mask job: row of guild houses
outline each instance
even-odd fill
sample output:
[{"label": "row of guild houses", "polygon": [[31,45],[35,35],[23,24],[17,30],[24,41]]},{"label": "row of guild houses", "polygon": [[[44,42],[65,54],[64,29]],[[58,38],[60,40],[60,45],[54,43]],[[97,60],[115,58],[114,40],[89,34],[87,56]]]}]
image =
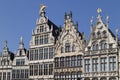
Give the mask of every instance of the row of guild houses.
[{"label": "row of guild houses", "polygon": [[61,26],[59,27],[56,25],[50,20],[48,18],[45,13],[46,13],[45,10],[46,6],[42,4],[39,13],[40,17],[36,22],[36,27],[32,32],[32,36],[30,42],[30,46],[28,50],[24,47],[23,39],[21,36],[20,39],[19,46],[17,52],[18,53],[14,53],[9,50],[7,43],[7,41],[4,42],[4,47],[2,52],[0,55],[0,80],[120,80],[120,41],[118,37],[118,29],[116,29],[116,33],[115,34],[110,30],[109,25],[109,18],[107,15],[106,20],[105,24],[102,19],[101,12],[102,11],[99,7],[97,10],[98,15],[95,24],[93,24],[93,17],[90,21],[90,35],[88,40],[85,40],[85,34],[78,31],[78,22],[74,23],[72,19],[72,12],[68,13],[70,14],[65,13],[64,18],[64,23],[62,27]]}]

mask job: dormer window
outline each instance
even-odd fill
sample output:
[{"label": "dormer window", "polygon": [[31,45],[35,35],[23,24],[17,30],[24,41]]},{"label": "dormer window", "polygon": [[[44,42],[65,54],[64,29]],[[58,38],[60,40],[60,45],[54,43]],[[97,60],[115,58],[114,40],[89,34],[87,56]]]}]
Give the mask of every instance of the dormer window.
[{"label": "dormer window", "polygon": [[103,33],[103,37],[107,37],[107,33],[104,29]]},{"label": "dormer window", "polygon": [[97,38],[100,38],[101,37],[100,32],[99,30],[97,33]]},{"label": "dormer window", "polygon": [[40,26],[40,32],[44,32],[44,26]]},{"label": "dormer window", "polygon": [[70,52],[70,43],[66,43],[65,46],[65,52]]}]

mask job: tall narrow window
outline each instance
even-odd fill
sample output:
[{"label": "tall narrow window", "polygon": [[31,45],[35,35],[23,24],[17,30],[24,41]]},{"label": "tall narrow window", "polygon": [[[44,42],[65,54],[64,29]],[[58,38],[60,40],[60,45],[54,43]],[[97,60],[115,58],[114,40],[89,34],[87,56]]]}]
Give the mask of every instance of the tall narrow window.
[{"label": "tall narrow window", "polygon": [[48,48],[44,48],[44,59],[48,59]]},{"label": "tall narrow window", "polygon": [[98,59],[97,58],[93,58],[92,63],[93,66],[92,69],[93,72],[97,72],[98,70]]},{"label": "tall narrow window", "polygon": [[70,52],[70,43],[66,43],[65,46],[65,52]]},{"label": "tall narrow window", "polygon": [[35,36],[35,45],[38,45],[38,36]]},{"label": "tall narrow window", "polygon": [[34,64],[34,75],[38,75],[38,65],[36,64]]},{"label": "tall narrow window", "polygon": [[115,71],[116,69],[116,57],[113,56],[109,58],[109,70],[111,71]]},{"label": "tall narrow window", "polygon": [[70,57],[68,55],[66,58],[66,67],[70,67]]},{"label": "tall narrow window", "polygon": [[49,75],[52,75],[53,73],[53,64],[49,64]]},{"label": "tall narrow window", "polygon": [[44,75],[48,75],[48,64],[44,64]]},{"label": "tall narrow window", "polygon": [[75,52],[75,45],[73,45],[72,48],[72,52]]},{"label": "tall narrow window", "polygon": [[63,53],[64,52],[64,48],[62,46],[61,48],[61,53]]},{"label": "tall narrow window", "polygon": [[83,56],[79,55],[77,57],[77,66],[82,66],[82,57]]},{"label": "tall narrow window", "polygon": [[40,39],[39,43],[40,45],[44,43],[43,35],[41,35],[39,41]]},{"label": "tall narrow window", "polygon": [[59,58],[55,58],[55,68],[58,68],[59,66]]},{"label": "tall narrow window", "polygon": [[30,65],[30,76],[33,76],[33,65]]},{"label": "tall narrow window", "polygon": [[61,57],[60,60],[60,67],[64,67],[64,57]]},{"label": "tall narrow window", "polygon": [[39,75],[43,75],[43,64],[39,64]]},{"label": "tall narrow window", "polygon": [[48,35],[44,35],[44,44],[47,44],[48,42]]},{"label": "tall narrow window", "polygon": [[43,48],[40,48],[39,51],[39,60],[42,60],[43,58]]},{"label": "tall narrow window", "polygon": [[101,71],[106,71],[107,69],[107,58],[105,57],[103,58],[101,58]]},{"label": "tall narrow window", "polygon": [[85,59],[85,72],[90,72],[90,59]]},{"label": "tall narrow window", "polygon": [[38,60],[38,49],[35,49],[35,53],[34,56],[35,54],[34,58],[35,56],[34,60]]},{"label": "tall narrow window", "polygon": [[76,56],[72,56],[71,59],[71,65],[72,67],[76,66]]},{"label": "tall narrow window", "polygon": [[55,48],[51,47],[49,49],[49,59],[52,59],[54,54],[54,49]]}]

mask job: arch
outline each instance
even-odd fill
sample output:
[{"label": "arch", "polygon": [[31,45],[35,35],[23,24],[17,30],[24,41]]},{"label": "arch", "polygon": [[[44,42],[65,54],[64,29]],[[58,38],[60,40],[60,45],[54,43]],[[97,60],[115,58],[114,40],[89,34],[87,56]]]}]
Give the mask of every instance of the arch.
[{"label": "arch", "polygon": [[91,80],[98,80],[98,78],[94,78]]},{"label": "arch", "polygon": [[86,78],[83,80],[90,80],[90,78]]},{"label": "arch", "polygon": [[102,40],[100,43],[101,49],[106,49],[107,48],[107,44],[105,40]]},{"label": "arch", "polygon": [[99,80],[107,80],[107,78],[103,77]]},{"label": "arch", "polygon": [[108,79],[110,80],[116,80],[116,78],[115,77],[111,77],[111,78]]}]

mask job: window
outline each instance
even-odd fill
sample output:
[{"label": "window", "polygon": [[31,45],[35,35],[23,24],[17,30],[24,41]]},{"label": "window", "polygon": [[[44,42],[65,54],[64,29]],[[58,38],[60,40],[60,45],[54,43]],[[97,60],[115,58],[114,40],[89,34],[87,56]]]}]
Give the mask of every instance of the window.
[{"label": "window", "polygon": [[0,80],[2,80],[2,72],[0,72]]},{"label": "window", "polygon": [[54,48],[52,47],[50,48],[49,49],[49,59],[52,59],[54,54]]},{"label": "window", "polygon": [[71,75],[72,80],[76,80],[76,76],[77,77],[75,72],[72,72]]},{"label": "window", "polygon": [[49,64],[49,75],[52,75],[53,73],[53,64]]},{"label": "window", "polygon": [[103,37],[107,37],[107,33],[104,29],[103,33]]},{"label": "window", "polygon": [[103,57],[105,58],[101,58],[101,71],[107,71],[107,58]]},{"label": "window", "polygon": [[64,48],[62,46],[61,48],[61,53],[63,53],[64,52]]},{"label": "window", "polygon": [[24,69],[22,69],[20,75],[21,78],[24,78]]},{"label": "window", "polygon": [[85,72],[90,72],[90,59],[86,59],[85,62]]},{"label": "window", "polygon": [[34,55],[33,57],[34,51],[32,50],[30,50],[30,60],[33,60]]},{"label": "window", "polygon": [[76,56],[72,56],[71,59],[71,65],[72,67],[76,66]]},{"label": "window", "polygon": [[113,48],[113,44],[109,44],[109,47],[110,49]]},{"label": "window", "polygon": [[70,67],[70,57],[68,57],[70,56],[66,57],[66,67]]},{"label": "window", "polygon": [[3,72],[3,80],[6,80],[6,72]]},{"label": "window", "polygon": [[39,45],[43,44],[44,41],[43,36],[42,34],[39,38],[40,38],[39,44],[41,44]]},{"label": "window", "polygon": [[109,58],[109,70],[111,71],[115,71],[116,69],[116,58],[117,57],[113,56]]},{"label": "window", "polygon": [[60,67],[64,67],[64,57],[61,57],[60,60]]},{"label": "window", "polygon": [[[28,78],[28,71],[29,70],[25,69],[25,78]],[[22,78],[22,77],[21,76],[21,78]]]},{"label": "window", "polygon": [[34,60],[38,60],[38,49],[35,49]]},{"label": "window", "polygon": [[72,48],[72,52],[75,52],[75,45],[73,45]]},{"label": "window", "polygon": [[67,43],[65,45],[65,52],[70,52],[70,45],[71,44]]},{"label": "window", "polygon": [[35,36],[35,45],[38,45],[38,36]]},{"label": "window", "polygon": [[44,59],[48,59],[48,48],[44,48]]},{"label": "window", "polygon": [[48,35],[44,35],[44,44],[47,44],[48,42]]},{"label": "window", "polygon": [[14,80],[15,76],[15,70],[12,70],[12,77]]},{"label": "window", "polygon": [[11,77],[10,72],[7,72],[7,80],[11,80]]},{"label": "window", "polygon": [[30,76],[33,76],[33,65],[30,65]]},{"label": "window", "polygon": [[77,66],[82,66],[82,57],[83,56],[79,55],[77,57]]},{"label": "window", "polygon": [[83,72],[77,72],[77,80],[81,80],[82,74],[81,73]]},{"label": "window", "polygon": [[39,75],[42,75],[43,73],[43,64],[39,64]]},{"label": "window", "polygon": [[18,66],[26,64],[25,63],[25,59],[16,59],[16,65]]},{"label": "window", "polygon": [[44,32],[44,26],[40,26],[40,32]]},{"label": "window", "polygon": [[101,49],[107,49],[107,43],[104,41],[102,41],[101,44]]},{"label": "window", "polygon": [[98,31],[97,34],[97,38],[100,38],[101,36],[100,31]]},{"label": "window", "polygon": [[39,60],[42,60],[43,58],[43,48],[40,48],[39,51]]},{"label": "window", "polygon": [[48,75],[48,64],[44,64],[44,75]]},{"label": "window", "polygon": [[55,68],[58,68],[59,66],[59,58],[55,58]]},{"label": "window", "polygon": [[38,65],[36,64],[34,64],[34,75],[38,75]]},{"label": "window", "polygon": [[98,59],[97,58],[93,58],[92,63],[93,67],[92,65],[92,70],[93,72],[97,72],[98,70]]}]

